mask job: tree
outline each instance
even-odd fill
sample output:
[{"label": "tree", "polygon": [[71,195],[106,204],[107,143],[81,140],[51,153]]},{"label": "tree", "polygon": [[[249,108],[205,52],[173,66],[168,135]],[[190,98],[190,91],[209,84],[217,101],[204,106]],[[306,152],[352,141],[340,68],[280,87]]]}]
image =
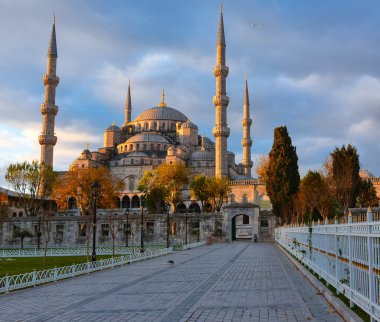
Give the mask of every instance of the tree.
[{"label": "tree", "polygon": [[10,164],[7,169],[5,176],[6,181],[11,185],[12,189],[17,193],[21,206],[24,210],[26,215],[34,217],[38,215],[44,200],[47,199],[50,192],[50,188],[55,179],[55,175],[52,170],[52,167],[43,164],[39,164],[37,160],[31,162],[25,161],[20,163]]},{"label": "tree", "polygon": [[33,237],[33,234],[29,231],[25,229],[23,229],[23,230],[15,232],[14,237],[19,238],[20,238],[21,244],[21,249],[23,249],[24,241],[25,238],[29,238]]},{"label": "tree", "polygon": [[337,148],[331,153],[332,165],[332,178],[334,189],[334,193],[345,215],[348,215],[348,207],[354,207],[359,190],[360,179],[359,174],[360,167],[359,162],[359,157],[356,148],[349,144],[346,148],[344,144],[341,149]]},{"label": "tree", "polygon": [[224,202],[227,198],[229,193],[231,190],[228,184],[228,180],[227,178],[223,178],[211,177],[207,182],[207,189],[211,203],[213,212],[214,211],[220,212],[222,206]]},{"label": "tree", "polygon": [[119,230],[119,219],[113,215],[108,215],[104,217],[109,226],[109,230],[111,235],[112,243],[112,257],[116,256],[115,255],[115,240]]},{"label": "tree", "polygon": [[296,223],[300,223],[305,221],[305,217],[307,210],[307,205],[305,195],[301,189],[294,195],[293,208],[293,210],[295,214],[295,217],[293,214],[293,222],[295,219]]},{"label": "tree", "polygon": [[138,186],[138,191],[143,192],[145,196],[145,206],[149,209],[154,209],[156,213],[162,213],[162,201],[168,198],[168,190],[166,190],[159,178],[157,169],[153,171],[145,171],[143,176],[140,180]]},{"label": "tree", "polygon": [[188,173],[185,165],[178,163],[175,164],[164,164],[160,165],[157,169],[157,175],[159,182],[161,182],[164,189],[168,192],[167,199],[172,205],[173,212],[176,212],[176,207],[178,203],[183,199],[181,194],[183,186],[188,183]]},{"label": "tree", "polygon": [[314,208],[318,210],[319,214],[322,216],[323,220],[327,219],[330,212],[331,212],[332,206],[333,201],[331,192],[329,188],[328,182],[325,178],[320,172],[314,171],[309,171],[305,177],[301,181],[300,189],[301,193],[305,196],[306,204],[311,215]]},{"label": "tree", "polygon": [[359,190],[356,202],[356,206],[361,208],[364,207],[375,207],[379,205],[380,200],[377,194],[376,190],[371,181],[365,178],[360,178],[359,185]]},{"label": "tree", "polygon": [[192,191],[193,197],[200,201],[201,203],[202,210],[204,213],[205,209],[205,205],[208,200],[210,196],[208,185],[211,179],[204,175],[196,175],[190,183],[190,187]]},{"label": "tree", "polygon": [[256,170],[255,170],[258,177],[262,182],[266,183],[268,178],[267,171],[269,163],[269,156],[267,155],[263,155],[261,156],[260,156],[257,163]]},{"label": "tree", "polygon": [[68,207],[69,198],[72,197],[75,199],[77,205],[81,211],[81,216],[85,215],[88,210],[92,208],[93,204],[92,190],[91,187],[95,181],[99,182],[101,189],[97,202],[99,208],[112,208],[117,207],[116,201],[119,197],[120,193],[124,188],[125,183],[117,177],[111,174],[107,168],[74,168],[65,173],[64,175],[58,178],[53,186],[52,198],[56,201],[58,207],[63,209]]},{"label": "tree", "polygon": [[290,212],[292,205],[293,196],[297,193],[299,187],[300,179],[298,168],[298,158],[295,147],[292,144],[291,138],[289,136],[286,126],[282,126],[274,129],[274,140],[272,149],[269,155],[269,162],[266,173],[267,175],[266,190],[273,206],[273,211],[287,222],[290,218]]}]

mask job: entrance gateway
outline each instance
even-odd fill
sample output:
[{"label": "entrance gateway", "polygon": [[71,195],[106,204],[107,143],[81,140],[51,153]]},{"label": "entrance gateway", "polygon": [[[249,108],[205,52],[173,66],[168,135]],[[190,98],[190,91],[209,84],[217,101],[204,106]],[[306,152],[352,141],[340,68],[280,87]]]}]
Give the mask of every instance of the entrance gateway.
[{"label": "entrance gateway", "polygon": [[254,235],[260,240],[259,223],[259,219],[260,207],[254,204],[250,203],[245,203],[243,204],[230,204],[223,207],[223,212],[226,220],[225,221],[226,225],[225,229],[226,233],[226,237],[231,241],[236,240],[249,240],[254,241]]}]

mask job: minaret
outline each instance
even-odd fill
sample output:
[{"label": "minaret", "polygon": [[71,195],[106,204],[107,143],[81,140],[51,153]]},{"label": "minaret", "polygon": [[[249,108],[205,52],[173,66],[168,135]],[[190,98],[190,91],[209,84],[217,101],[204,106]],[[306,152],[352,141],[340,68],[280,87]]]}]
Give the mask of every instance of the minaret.
[{"label": "minaret", "polygon": [[217,45],[216,65],[214,68],[214,74],[216,78],[216,94],[213,98],[213,102],[215,106],[215,126],[213,130],[213,134],[216,142],[215,147],[215,176],[220,178],[228,175],[227,148],[227,139],[231,130],[227,126],[227,107],[229,102],[229,98],[226,94],[226,80],[229,70],[225,64],[226,60],[225,51],[226,44],[225,43],[223,16],[222,5],[221,3],[220,14],[220,18]]},{"label": "minaret", "polygon": [[130,78],[129,80],[128,89],[126,101],[125,110],[125,116],[123,126],[125,126],[129,123],[131,122],[131,116],[132,108],[131,99],[130,82]]},{"label": "minaret", "polygon": [[245,83],[245,91],[243,108],[244,110],[244,116],[242,120],[243,130],[243,138],[241,142],[243,147],[243,158],[244,174],[251,177],[251,170],[253,163],[251,160],[251,150],[252,142],[250,132],[250,128],[252,123],[252,119],[250,117],[250,109],[248,89],[247,77]]},{"label": "minaret", "polygon": [[42,131],[40,136],[39,134],[39,142],[41,146],[41,153],[40,162],[53,167],[53,148],[57,141],[57,137],[54,135],[55,117],[58,111],[58,106],[55,105],[55,100],[56,88],[59,82],[59,78],[56,76],[57,58],[57,50],[55,28],[55,15],[54,15],[49,47],[47,57],[47,69],[46,73],[43,77],[43,81],[45,88],[44,102],[41,105],[41,112],[43,116]]}]

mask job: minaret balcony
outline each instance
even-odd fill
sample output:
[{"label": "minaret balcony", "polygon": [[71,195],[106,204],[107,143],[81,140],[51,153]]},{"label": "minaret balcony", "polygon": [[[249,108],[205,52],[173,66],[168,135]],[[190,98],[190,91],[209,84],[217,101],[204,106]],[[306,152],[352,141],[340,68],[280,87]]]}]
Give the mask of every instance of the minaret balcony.
[{"label": "minaret balcony", "polygon": [[221,77],[219,76],[227,77],[227,76],[229,72],[229,68],[227,66],[223,65],[216,65],[214,68],[214,73],[215,77]]},{"label": "minaret balcony", "polygon": [[242,121],[242,125],[245,126],[251,126],[252,122],[252,119],[243,119]]},{"label": "minaret balcony", "polygon": [[59,77],[54,75],[47,75],[47,74],[43,76],[43,83],[45,86],[50,85],[52,85],[57,86],[59,82]]},{"label": "minaret balcony", "polygon": [[244,167],[247,168],[252,168],[253,166],[253,162],[251,161],[245,162],[247,161],[244,161],[242,162]]},{"label": "minaret balcony", "polygon": [[215,95],[213,98],[213,104],[216,106],[222,106],[227,107],[229,103],[229,97],[225,95]]},{"label": "minaret balcony", "polygon": [[57,141],[57,137],[53,135],[49,134],[42,134],[38,136],[39,141],[40,145],[55,145]]},{"label": "minaret balcony", "polygon": [[248,146],[251,147],[252,145],[252,140],[249,138],[243,138],[241,142],[242,146],[244,147]]},{"label": "minaret balcony", "polygon": [[218,137],[228,137],[230,133],[230,129],[228,127],[220,126],[215,126],[213,129],[213,135],[215,138]]},{"label": "minaret balcony", "polygon": [[42,115],[49,114],[51,114],[56,115],[58,111],[58,106],[55,105],[50,103],[42,103],[40,108],[41,110]]}]

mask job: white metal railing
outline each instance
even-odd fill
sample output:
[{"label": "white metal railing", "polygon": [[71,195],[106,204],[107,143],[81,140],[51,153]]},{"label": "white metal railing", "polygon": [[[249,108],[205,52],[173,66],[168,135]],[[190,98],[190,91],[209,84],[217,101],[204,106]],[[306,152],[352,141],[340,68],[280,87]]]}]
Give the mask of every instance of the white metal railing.
[{"label": "white metal railing", "polygon": [[191,249],[197,247],[201,246],[206,245],[206,241],[201,241],[197,242],[185,244],[180,245],[181,250]]},{"label": "white metal railing", "polygon": [[4,277],[0,278],[0,293],[6,293],[15,290],[34,286],[59,280],[77,276],[118,266],[159,256],[168,254],[172,252],[172,247],[168,248],[146,250],[144,253],[135,252],[137,253],[112,258],[79,264],[73,264],[73,265],[38,271],[35,271],[28,273]]},{"label": "white metal railing", "polygon": [[275,239],[277,243],[336,289],[338,293],[343,293],[350,301],[351,306],[356,304],[370,315],[372,320],[380,321],[380,222],[373,222],[372,211],[369,207],[366,222],[353,223],[349,215],[347,224],[329,224],[297,227],[280,227],[275,229]]},{"label": "white metal railing", "polygon": [[[45,252],[43,248],[37,249],[38,248],[32,249],[0,249],[0,258],[17,257],[43,257]],[[48,248],[47,252],[47,256],[87,256],[87,247],[74,247],[72,248]],[[141,247],[136,245],[137,246],[124,247],[126,246],[117,246],[114,251],[115,255],[123,255],[128,254],[135,251]],[[99,255],[112,255],[113,252],[112,247],[105,246],[103,247],[97,247],[95,252]],[[163,245],[149,245],[144,247],[150,250],[163,248]],[[92,250],[90,246],[90,254]]]}]

